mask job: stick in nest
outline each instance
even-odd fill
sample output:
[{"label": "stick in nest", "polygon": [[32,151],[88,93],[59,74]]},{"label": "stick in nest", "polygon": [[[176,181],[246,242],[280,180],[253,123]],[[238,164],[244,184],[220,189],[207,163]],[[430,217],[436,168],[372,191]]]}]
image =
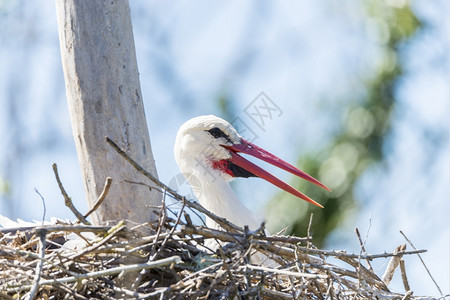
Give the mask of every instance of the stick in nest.
[{"label": "stick in nest", "polygon": [[29,300],[33,300],[39,288],[40,283],[39,283],[41,276],[44,263],[45,252],[46,244],[46,229],[42,229],[38,231],[40,244],[39,251],[40,251],[39,262],[37,263],[35,276],[34,283],[31,289],[27,298]]},{"label": "stick in nest", "polygon": [[[443,295],[442,291],[429,270],[419,253],[417,253],[418,256],[421,262],[425,268],[428,274],[437,288],[441,296],[443,296]],[[411,246],[413,249],[417,250],[415,247],[405,234],[401,231],[400,232],[406,240]]]},{"label": "stick in nest", "polygon": [[[393,277],[395,270],[399,264],[401,259],[402,259],[402,255],[394,255],[396,256],[392,256],[391,260],[390,260],[386,269],[385,272],[382,277],[382,281],[388,286]],[[406,249],[406,244],[404,244],[399,246],[395,249],[394,254],[398,254],[400,252],[404,252]]]},{"label": "stick in nest", "polygon": [[93,207],[84,215],[85,220],[90,214],[91,214],[99,207],[106,197],[108,193],[112,183],[112,178],[108,177],[107,176],[104,187],[101,193]]},{"label": "stick in nest", "polygon": [[59,176],[57,167],[56,163],[53,163],[52,166],[55,176],[57,182],[61,192],[65,200],[65,205],[70,209],[80,222],[81,222],[86,225],[90,225],[90,224],[85,218],[75,207],[71,199],[68,195],[66,191],[63,186]]}]

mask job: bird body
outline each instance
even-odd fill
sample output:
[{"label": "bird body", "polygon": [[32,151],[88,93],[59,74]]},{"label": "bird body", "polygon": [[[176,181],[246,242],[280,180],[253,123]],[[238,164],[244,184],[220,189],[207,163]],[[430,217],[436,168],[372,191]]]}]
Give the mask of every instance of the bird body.
[{"label": "bird body", "polygon": [[[321,207],[321,205],[238,154],[246,153],[283,169],[309,181],[329,191],[327,187],[314,178],[263,149],[245,140],[233,127],[230,123],[218,117],[211,115],[206,115],[193,118],[184,123],[178,131],[174,149],[175,158],[180,169],[190,184],[197,198],[204,207],[219,216],[225,218],[234,224],[242,227],[246,225],[253,230],[257,229],[261,224],[261,220],[237,198],[228,182],[236,177],[259,177],[300,198]],[[215,222],[207,218],[206,223],[208,227],[220,228]]]}]

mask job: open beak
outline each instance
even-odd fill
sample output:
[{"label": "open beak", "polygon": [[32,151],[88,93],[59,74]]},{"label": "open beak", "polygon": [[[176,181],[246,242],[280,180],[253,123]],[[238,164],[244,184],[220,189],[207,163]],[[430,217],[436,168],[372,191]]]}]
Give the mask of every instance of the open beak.
[{"label": "open beak", "polygon": [[263,149],[243,139],[242,138],[240,143],[229,146],[227,145],[221,145],[229,150],[232,156],[230,160],[231,162],[261,178],[290,193],[304,200],[322,208],[323,206],[289,185],[263,169],[239,155],[237,153],[241,152],[255,157],[280,168],[317,185],[329,191],[332,191],[322,183],[311,176],[279,158]]}]

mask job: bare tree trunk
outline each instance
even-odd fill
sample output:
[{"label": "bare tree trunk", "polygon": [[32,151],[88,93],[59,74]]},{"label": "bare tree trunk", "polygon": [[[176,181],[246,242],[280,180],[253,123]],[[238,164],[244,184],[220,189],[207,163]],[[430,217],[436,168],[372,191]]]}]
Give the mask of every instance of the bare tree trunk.
[{"label": "bare tree trunk", "polygon": [[147,182],[104,141],[107,135],[152,174],[157,177],[143,105],[139,80],[129,5],[127,0],[94,1],[88,0],[56,0],[57,14],[61,53],[69,108],[75,142],[82,173],[88,205],[92,207],[101,193],[105,180],[108,176],[113,178],[113,184],[106,199],[92,216],[93,223],[98,224],[123,219],[141,223],[153,220],[152,206],[160,205],[161,194],[142,185],[131,184],[123,181]]}]

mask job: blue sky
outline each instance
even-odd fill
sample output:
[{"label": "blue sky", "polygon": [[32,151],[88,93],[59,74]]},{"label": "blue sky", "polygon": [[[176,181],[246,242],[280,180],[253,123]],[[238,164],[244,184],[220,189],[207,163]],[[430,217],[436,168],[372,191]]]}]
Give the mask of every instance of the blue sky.
[{"label": "blue sky", "polygon": [[[281,2],[231,1],[223,3],[177,1],[169,3],[158,1],[131,1],[136,47],[142,88],[154,154],[161,180],[167,183],[179,173],[172,152],[176,130],[186,119],[203,114],[221,114],[216,99],[224,94],[232,100],[237,115],[257,133],[256,143],[288,161],[295,162],[298,157],[326,144],[341,120],[330,119],[329,107],[343,109],[364,90],[355,85],[355,75],[374,71],[378,46],[370,26],[361,14],[360,1],[326,1],[317,2]],[[412,1],[413,10],[428,26],[403,48],[407,74],[403,78],[396,91],[398,101],[394,115],[393,128],[385,148],[386,162],[367,171],[358,184],[356,191],[359,200],[357,213],[329,238],[328,247],[358,252],[359,248],[354,232],[355,226],[368,235],[366,248],[371,252],[391,251],[404,241],[398,230],[403,230],[418,248],[429,249],[424,259],[444,293],[449,293],[449,168],[448,122],[449,104],[448,21],[445,17],[449,4],[445,1]],[[11,1],[3,7],[0,25],[0,106],[0,132],[4,145],[0,150],[0,178],[8,178],[12,184],[10,197],[0,196],[0,214],[27,220],[43,218],[40,197],[34,191],[35,186],[46,200],[48,216],[73,218],[64,204],[53,176],[51,164],[57,162],[66,189],[80,210],[87,210],[69,121],[60,58],[54,2],[50,1],[33,1],[20,8],[21,1]],[[264,206],[277,192],[276,188],[261,180],[237,180],[236,191],[249,207],[264,215]],[[262,132],[245,113],[245,108],[263,90],[283,111],[282,115],[274,118]],[[406,265],[415,294],[439,295],[416,257],[408,257]],[[402,284],[397,273],[392,286],[394,290],[402,291]],[[385,0],[393,5],[402,4],[401,0]],[[289,180],[289,175],[279,172],[281,179]],[[381,273],[388,261],[384,261],[378,267]]]}]

